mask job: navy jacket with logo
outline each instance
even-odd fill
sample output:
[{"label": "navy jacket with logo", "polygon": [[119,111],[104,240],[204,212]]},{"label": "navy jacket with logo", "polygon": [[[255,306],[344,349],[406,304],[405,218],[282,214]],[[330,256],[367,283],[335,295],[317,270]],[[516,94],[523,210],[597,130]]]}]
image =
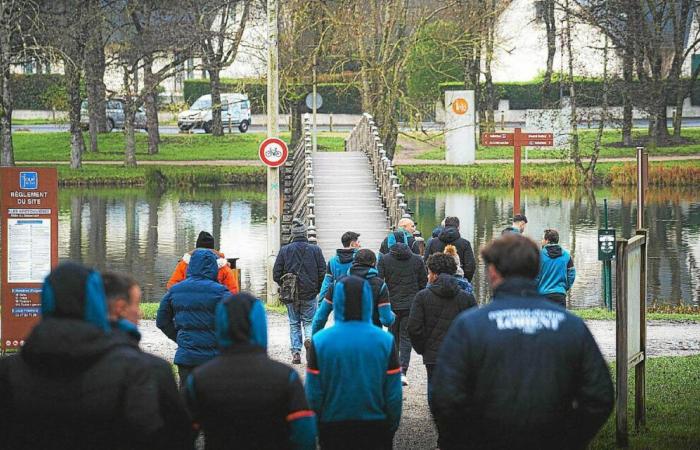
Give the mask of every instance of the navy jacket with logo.
[{"label": "navy jacket with logo", "polygon": [[534,281],[521,278],[508,278],[494,290],[494,300],[487,306],[462,313],[453,323],[440,350],[433,382],[432,408],[441,435],[441,448],[518,448],[561,449],[584,448],[607,419],[613,407],[614,395],[609,370],[592,335],[582,320],[559,306],[538,295]]}]

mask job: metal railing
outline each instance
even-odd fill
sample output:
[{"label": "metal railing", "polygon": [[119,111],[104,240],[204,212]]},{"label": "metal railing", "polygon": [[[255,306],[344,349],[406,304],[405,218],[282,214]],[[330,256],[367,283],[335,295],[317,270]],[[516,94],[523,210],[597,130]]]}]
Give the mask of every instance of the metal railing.
[{"label": "metal railing", "polygon": [[386,211],[392,230],[396,227],[400,219],[411,217],[405,200],[405,195],[401,192],[397,174],[383,147],[378,129],[371,115],[366,112],[360,121],[351,132],[345,143],[345,151],[363,151],[368,157],[372,170],[376,185]]},{"label": "metal railing", "polygon": [[304,137],[291,152],[284,168],[284,196],[283,219],[281,230],[283,244],[289,241],[293,219],[300,219],[308,228],[308,240],[313,243],[317,242],[315,222],[315,202],[311,131],[310,118],[307,113],[304,117]]}]

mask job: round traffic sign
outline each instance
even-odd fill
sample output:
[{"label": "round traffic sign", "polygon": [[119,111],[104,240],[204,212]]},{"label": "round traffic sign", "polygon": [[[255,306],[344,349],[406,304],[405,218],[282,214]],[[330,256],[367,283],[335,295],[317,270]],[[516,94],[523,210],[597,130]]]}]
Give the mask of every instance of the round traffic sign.
[{"label": "round traffic sign", "polygon": [[259,157],[263,163],[270,167],[278,167],[285,163],[288,157],[288,148],[285,142],[277,138],[268,138],[262,142],[259,148]]},{"label": "round traffic sign", "polygon": [[[308,109],[312,110],[313,108],[313,93],[309,93],[306,97],[305,99],[305,103],[308,108]],[[322,96],[318,93],[316,93],[316,108],[317,110],[321,108],[323,104],[323,100]]]}]

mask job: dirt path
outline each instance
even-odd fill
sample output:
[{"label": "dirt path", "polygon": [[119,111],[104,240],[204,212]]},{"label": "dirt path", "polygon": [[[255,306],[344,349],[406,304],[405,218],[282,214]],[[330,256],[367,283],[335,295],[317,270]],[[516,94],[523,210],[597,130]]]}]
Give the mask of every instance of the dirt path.
[{"label": "dirt path", "polygon": [[[434,449],[436,445],[436,436],[431,418],[428,410],[426,392],[426,374],[419,356],[414,353],[411,359],[411,368],[408,373],[409,385],[404,391],[404,402],[401,426],[395,438],[395,449]],[[682,356],[700,353],[700,323],[684,323],[661,321],[650,321],[647,330],[647,348],[650,356]],[[272,358],[286,363],[290,362],[289,345],[289,331],[286,317],[278,314],[268,314],[268,353]],[[166,338],[155,326],[154,321],[143,321],[140,327],[143,336],[141,344],[143,349],[171,361],[176,349],[176,344]],[[606,358],[611,361],[615,355],[615,323],[611,321],[588,321],[587,324]],[[300,376],[304,376],[303,366],[297,366]]]}]

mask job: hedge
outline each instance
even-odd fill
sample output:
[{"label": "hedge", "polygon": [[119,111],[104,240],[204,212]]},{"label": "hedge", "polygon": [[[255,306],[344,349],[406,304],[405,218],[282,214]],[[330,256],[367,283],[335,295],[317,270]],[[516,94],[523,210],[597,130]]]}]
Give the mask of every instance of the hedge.
[{"label": "hedge", "polygon": [[[318,112],[325,113],[348,114],[362,114],[361,94],[357,84],[350,82],[337,82],[335,83],[317,83],[317,92],[323,97],[323,104]],[[251,102],[251,107],[254,113],[261,113],[265,110],[267,89],[265,80],[253,79],[221,79],[221,92],[239,92],[247,94]],[[201,79],[197,80],[185,80],[184,85],[184,100],[191,105],[198,97],[211,93],[209,80]],[[289,86],[303,98],[305,92],[312,93],[312,87],[309,83]],[[288,109],[289,100],[284,98],[284,87],[281,86],[282,96],[281,103],[284,110]]]},{"label": "hedge", "polygon": [[[494,83],[497,99],[509,99],[510,108],[515,110],[538,109],[542,107],[542,80],[536,80],[527,82],[512,82]],[[602,80],[581,79],[574,81],[577,95],[577,105],[583,107],[594,107],[602,105],[603,84]],[[622,106],[623,99],[622,94],[623,81],[619,80],[613,80],[608,89],[608,102],[610,106]],[[558,80],[553,80],[549,92],[549,103],[553,104],[559,100],[560,92],[560,86]],[[441,96],[446,90],[459,89],[465,89],[465,84],[461,82],[446,82],[440,84]],[[691,103],[696,106],[700,104],[700,83],[696,83],[691,95]],[[631,92],[632,97],[638,97],[645,94],[640,83],[634,82]],[[675,106],[675,98],[672,94],[667,97],[667,105]],[[568,97],[569,91],[568,85],[563,85],[563,95]],[[485,103],[485,85],[482,85],[482,102]],[[681,80],[684,84],[690,82],[687,80]],[[496,104],[493,109],[498,109]]]},{"label": "hedge", "polygon": [[61,74],[33,74],[29,75],[21,74],[12,74],[10,78],[10,86],[14,102],[13,109],[45,110],[49,110],[53,108],[49,99],[51,91],[60,92],[65,92],[65,77]]}]

